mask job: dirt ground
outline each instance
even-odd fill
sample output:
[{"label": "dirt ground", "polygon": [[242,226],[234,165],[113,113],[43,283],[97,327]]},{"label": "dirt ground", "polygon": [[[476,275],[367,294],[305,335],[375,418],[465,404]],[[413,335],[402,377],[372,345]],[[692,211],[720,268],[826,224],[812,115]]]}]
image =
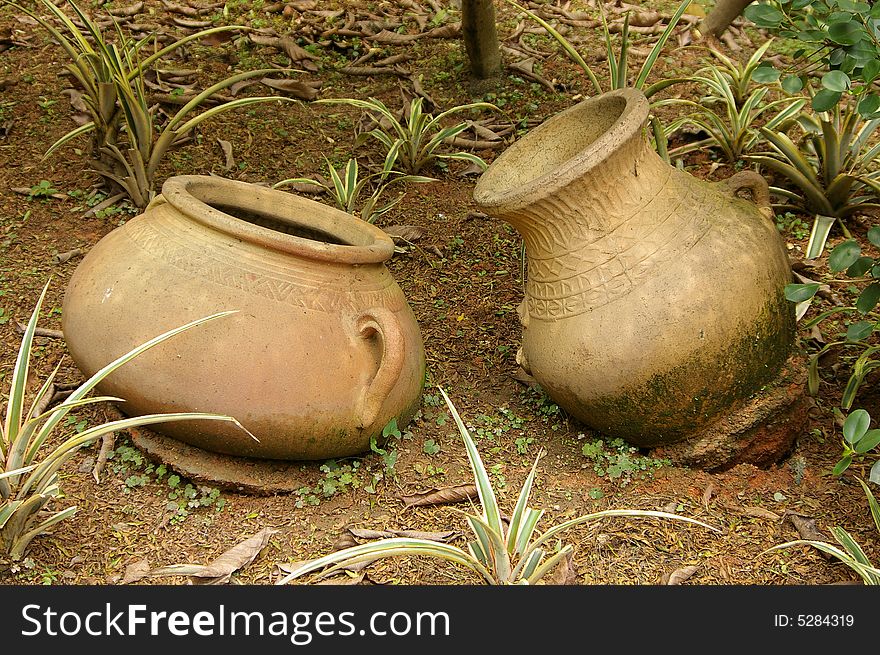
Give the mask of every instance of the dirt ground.
[{"label": "dirt ground", "polygon": [[[406,507],[402,496],[472,482],[463,445],[435,387],[441,384],[473,431],[504,508],[509,511],[538,451],[549,451],[539,466],[533,506],[546,508],[544,526],[587,512],[613,507],[675,511],[718,527],[722,532],[649,519],[606,519],[569,532],[579,584],[661,584],[678,570],[695,567],[683,584],[712,585],[830,584],[857,580],[852,571],[806,547],[764,554],[769,547],[798,537],[790,515],[810,517],[827,540],[830,526],[844,526],[870,555],[880,556],[880,543],[855,476],[866,477],[869,463],[856,462],[841,479],[830,472],[841,451],[833,410],[848,375],[846,366],[824,378],[806,429],[787,458],[765,471],[745,464],[714,474],[665,464],[608,439],[587,457],[581,450],[601,437],[566,417],[543,393],[517,380],[518,306],[523,293],[520,238],[512,228],[479,212],[471,199],[476,175],[455,163],[429,172],[438,182],[409,186],[402,202],[377,222],[382,227],[405,225],[419,228],[423,234],[388,263],[419,321],[427,354],[429,380],[420,415],[386,449],[398,452],[392,471],[379,452],[335,462],[305,462],[293,469],[303,484],[297,493],[253,496],[192,485],[195,508],[174,495],[189,482],[182,478],[176,487],[120,433],[99,482],[91,475],[100,444],[82,450],[62,472],[59,508],[76,504],[78,513],[35,541],[22,562],[0,564],[0,582],[7,584],[119,584],[129,566],[146,560],[149,567],[206,562],[267,526],[278,530],[254,561],[234,574],[233,582],[268,585],[278,579],[281,564],[313,558],[353,539],[347,529],[453,531],[450,542],[463,547],[468,530],[459,505]],[[97,215],[85,215],[96,200],[96,176],[87,169],[82,138],[44,159],[43,152],[74,125],[63,52],[14,8],[0,8],[0,133],[0,387],[7,394],[20,336],[15,323],[27,320],[45,282],[52,280],[40,325],[58,331],[65,286],[82,257],[59,261],[58,255],[87,249],[136,213],[121,202]],[[416,80],[439,108],[487,99],[502,108],[495,124],[513,127],[499,146],[476,151],[490,162],[508,141],[588,93],[584,78],[543,35],[512,37],[519,21],[510,7],[498,2],[500,35],[507,45],[526,44],[544,53],[533,79],[508,68],[497,82],[472,84],[460,38],[424,38],[391,45],[341,34],[313,37],[345,20],[319,11],[340,8],[357,17],[371,13],[402,24],[411,34],[459,20],[456,10],[440,13],[440,3],[383,2],[282,3],[242,0],[213,6],[206,18],[294,35],[303,46],[318,40],[309,69],[293,78],[320,83],[319,97],[379,97],[397,108]],[[173,151],[161,168],[160,179],[177,174],[214,174],[260,184],[321,173],[323,154],[339,165],[356,152],[364,164],[381,156],[369,146],[354,151],[354,130],[362,114],[354,108],[292,104],[252,106],[205,123],[194,141]],[[199,84],[252,66],[290,64],[283,52],[237,36],[224,42],[187,47],[167,67],[198,69]],[[380,561],[334,581],[365,584],[472,584],[480,581],[455,565],[413,558]],[[82,380],[59,338],[38,337],[33,360],[40,381],[62,360],[60,382]],[[704,49],[671,42],[653,77],[694,71],[708,58]],[[404,53],[403,74],[352,75],[339,70],[365,54],[368,45],[380,49],[373,60]],[[155,23],[168,33],[183,33],[169,4],[151,0],[127,21]],[[685,161],[687,171],[702,178],[723,179],[734,171],[702,153]],[[573,27],[574,33],[597,63],[603,57],[598,30]],[[802,258],[808,233],[795,224],[783,234],[794,262]],[[107,419],[104,408],[78,411],[66,431]],[[737,33],[740,58],[755,48],[744,30]],[[28,192],[45,179],[54,190],[46,198]],[[183,577],[144,578],[139,584],[187,582]],[[856,220],[849,226],[862,242],[869,222]],[[234,162],[229,161],[217,139],[228,142]]]}]

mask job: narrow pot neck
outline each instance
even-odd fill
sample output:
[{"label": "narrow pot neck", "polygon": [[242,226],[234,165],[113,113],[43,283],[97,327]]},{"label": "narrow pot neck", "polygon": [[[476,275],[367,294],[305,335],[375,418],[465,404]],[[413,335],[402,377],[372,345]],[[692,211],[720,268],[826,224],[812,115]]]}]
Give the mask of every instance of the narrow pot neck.
[{"label": "narrow pot neck", "polygon": [[620,229],[663,191],[674,169],[659,157],[640,130],[562,188],[552,189],[543,195],[533,194],[527,202],[506,207],[486,208],[490,214],[513,225],[525,240],[528,256],[540,259],[558,255],[576,245],[585,246],[593,243]]}]

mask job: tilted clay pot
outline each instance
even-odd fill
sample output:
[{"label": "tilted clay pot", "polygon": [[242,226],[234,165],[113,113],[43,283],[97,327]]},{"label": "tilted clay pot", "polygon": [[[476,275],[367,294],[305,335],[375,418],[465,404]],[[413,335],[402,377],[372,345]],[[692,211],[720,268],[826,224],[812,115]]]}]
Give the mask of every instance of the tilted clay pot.
[{"label": "tilted clay pot", "polygon": [[99,387],[103,393],[124,398],[120,408],[128,414],[182,411],[215,412],[234,416],[259,439],[258,443],[229,423],[206,421],[171,422],[156,426],[157,431],[202,449],[230,455],[277,459],[315,459],[352,455],[369,449],[370,442],[393,417],[405,425],[417,410],[424,381],[425,359],[419,328],[401,290],[384,264],[393,254],[393,242],[382,230],[331,207],[281,191],[215,177],[183,176],[167,179],[160,195],[144,213],[107,235],[88,253],[72,277],[63,303],[63,331],[72,359],[88,375],[134,347],[170,329],[223,310],[239,311],[186,331],[135,358],[108,377]]},{"label": "tilted clay pot", "polygon": [[[643,131],[650,107],[642,92],[628,88],[593,97],[555,116],[509,147],[480,178],[473,196],[484,211],[513,225],[524,238],[528,267],[527,293],[519,314],[524,327],[519,360],[561,407],[589,426],[645,447],[666,444],[687,438],[772,380],[788,357],[796,334],[793,307],[782,294],[792,275],[783,244],[772,221],[767,184],[757,173],[738,173],[725,183],[704,182],[667,164],[654,152]],[[758,206],[736,195],[748,189]]]}]

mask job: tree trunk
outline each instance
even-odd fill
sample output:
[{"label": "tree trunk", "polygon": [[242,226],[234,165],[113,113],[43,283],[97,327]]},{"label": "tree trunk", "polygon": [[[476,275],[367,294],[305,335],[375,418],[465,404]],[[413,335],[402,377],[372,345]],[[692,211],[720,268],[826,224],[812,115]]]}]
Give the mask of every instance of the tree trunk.
[{"label": "tree trunk", "polygon": [[747,6],[751,4],[753,0],[716,0],[716,4],[706,17],[700,24],[698,28],[701,33],[705,36],[709,35],[719,38],[726,30],[732,21],[742,13]]},{"label": "tree trunk", "polygon": [[487,79],[495,76],[501,71],[501,56],[495,21],[495,12],[493,0],[462,0],[462,28],[463,38],[470,65],[470,69],[473,76],[479,79]]}]

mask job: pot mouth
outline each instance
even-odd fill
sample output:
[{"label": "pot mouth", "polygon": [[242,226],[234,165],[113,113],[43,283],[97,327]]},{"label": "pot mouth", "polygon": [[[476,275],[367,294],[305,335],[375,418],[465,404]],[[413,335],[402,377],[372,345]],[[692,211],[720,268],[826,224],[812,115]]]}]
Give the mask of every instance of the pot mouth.
[{"label": "pot mouth", "polygon": [[509,146],[489,167],[478,180],[473,196],[477,204],[485,208],[514,209],[528,205],[537,197],[542,197],[564,187],[608,158],[630,139],[638,137],[648,117],[649,103],[641,90],[627,88],[613,91],[589,98],[555,115]]},{"label": "pot mouth", "polygon": [[347,264],[362,264],[381,263],[390,259],[394,251],[393,241],[383,230],[340,210],[294,194],[258,185],[214,176],[187,175],[168,178],[162,186],[162,196],[169,204],[192,220],[230,236],[274,250],[312,259]]}]

